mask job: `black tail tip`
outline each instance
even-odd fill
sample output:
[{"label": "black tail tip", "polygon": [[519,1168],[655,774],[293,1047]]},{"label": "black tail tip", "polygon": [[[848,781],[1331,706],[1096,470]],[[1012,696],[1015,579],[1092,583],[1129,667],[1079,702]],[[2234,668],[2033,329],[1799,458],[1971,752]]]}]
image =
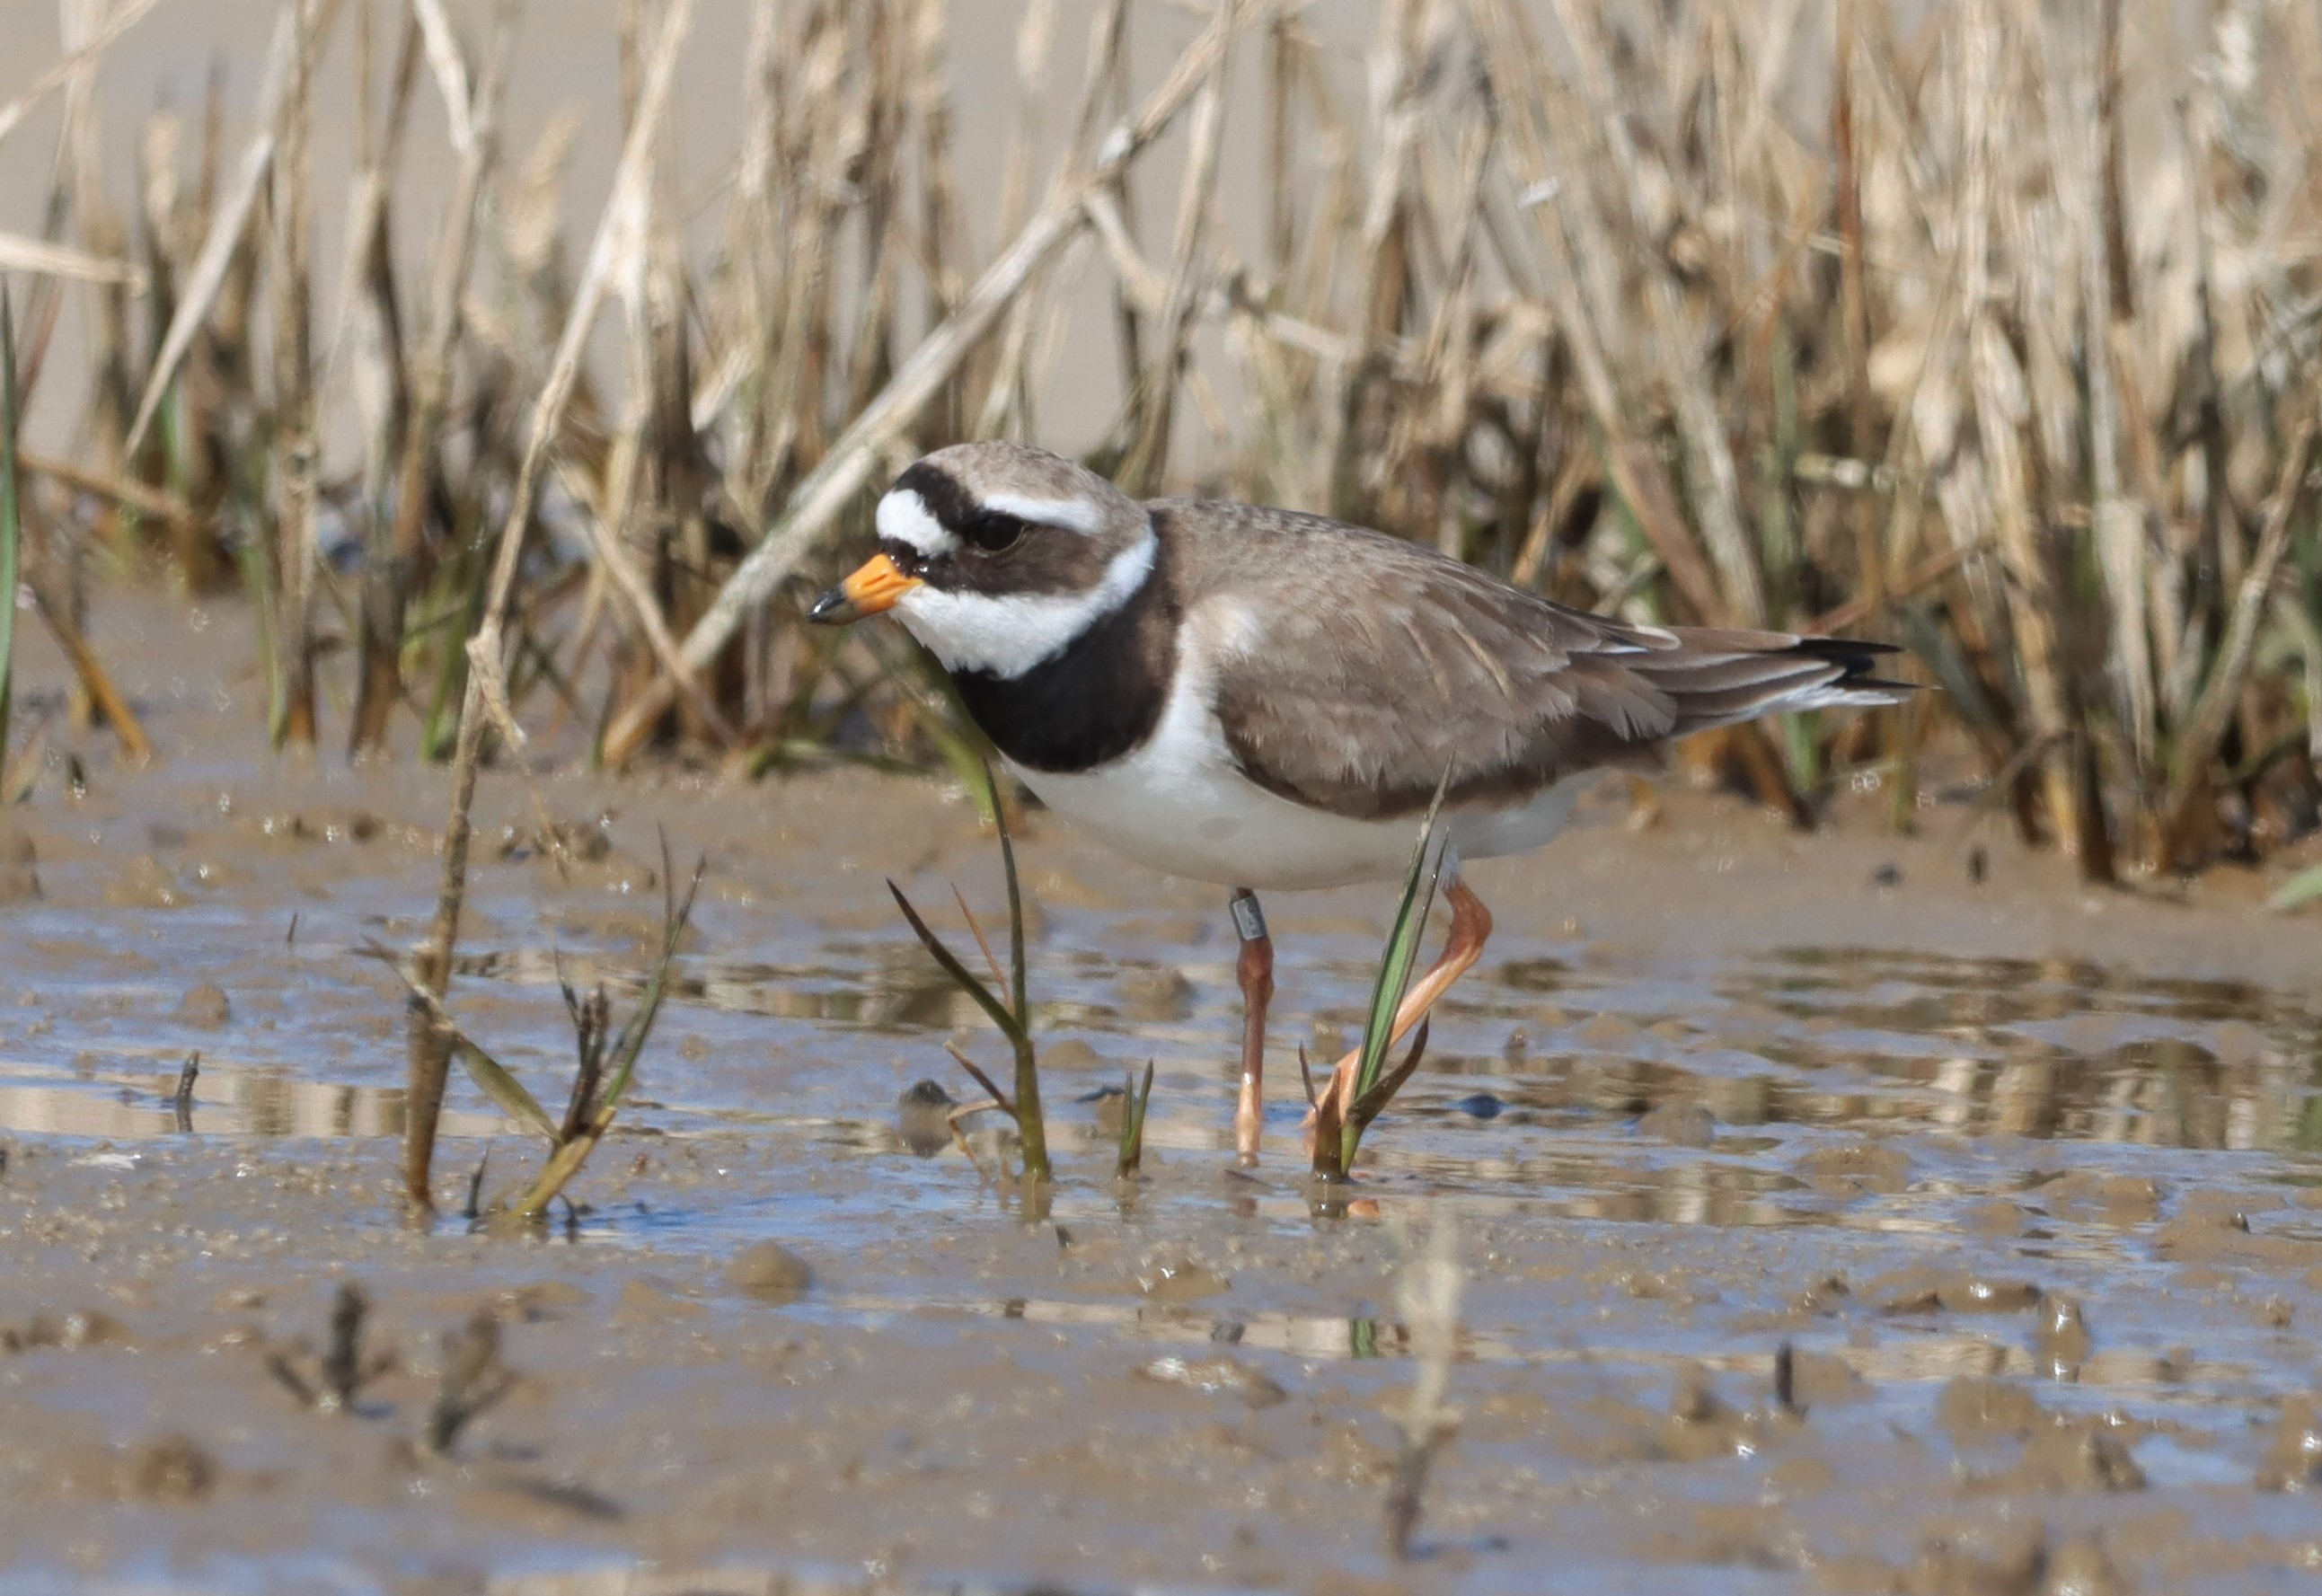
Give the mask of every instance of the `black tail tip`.
[{"label": "black tail tip", "polygon": [[1921,684],[1888,679],[1873,674],[1882,658],[1904,652],[1896,644],[1858,639],[1818,636],[1801,638],[1790,652],[1839,665],[1842,673],[1833,686],[1902,694],[1921,690]]}]

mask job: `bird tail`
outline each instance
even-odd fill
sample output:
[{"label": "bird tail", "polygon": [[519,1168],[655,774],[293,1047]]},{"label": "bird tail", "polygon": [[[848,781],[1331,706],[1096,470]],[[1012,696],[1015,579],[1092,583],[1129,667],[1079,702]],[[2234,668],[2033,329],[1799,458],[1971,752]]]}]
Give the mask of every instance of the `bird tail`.
[{"label": "bird tail", "polygon": [[1626,662],[1671,697],[1678,713],[1673,736],[1735,725],[1771,714],[1831,707],[1870,707],[1900,704],[1917,689],[1915,685],[1877,675],[1880,660],[1899,652],[1892,645],[1851,639],[1732,629],[1659,628],[1674,643],[1656,643],[1643,656]]}]

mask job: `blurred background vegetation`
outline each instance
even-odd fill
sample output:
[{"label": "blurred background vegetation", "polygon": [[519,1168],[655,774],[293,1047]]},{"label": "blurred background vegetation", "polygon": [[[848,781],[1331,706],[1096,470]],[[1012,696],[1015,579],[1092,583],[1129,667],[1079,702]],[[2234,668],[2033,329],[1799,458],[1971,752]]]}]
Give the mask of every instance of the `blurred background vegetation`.
[{"label": "blurred background vegetation", "polygon": [[[26,406],[57,442],[22,451],[23,580],[82,679],[76,713],[139,736],[93,594],[131,581],[249,598],[276,743],[364,756],[448,760],[488,609],[514,720],[609,764],[674,757],[755,773],[832,759],[972,760],[973,742],[891,630],[809,631],[798,598],[856,555],[877,487],[917,452],[969,437],[1015,435],[1075,452],[1139,493],[1196,490],[1324,511],[1431,544],[1567,603],[1657,621],[1842,630],[1904,643],[1933,692],[1902,710],[1721,733],[1687,759],[1808,822],[1835,789],[1878,789],[1907,826],[1930,790],[1971,787],[2094,880],[2273,854],[2322,818],[2322,544],[2311,491],[2322,326],[2322,11],[2256,0],[1975,0],[1923,8],[1854,0],[1384,0],[1304,5],[1284,0],[762,0],[723,6],[306,0],[238,7],[263,57],[224,60],[203,102],[123,119],[96,87],[142,30],[191,0],[64,0],[59,56],[12,62],[0,155],[39,202],[0,219]],[[612,62],[617,100],[510,127],[581,56]],[[21,792],[44,729],[19,700],[9,790]],[[617,121],[622,161],[579,173],[571,148]],[[491,570],[512,515],[508,583]]]}]

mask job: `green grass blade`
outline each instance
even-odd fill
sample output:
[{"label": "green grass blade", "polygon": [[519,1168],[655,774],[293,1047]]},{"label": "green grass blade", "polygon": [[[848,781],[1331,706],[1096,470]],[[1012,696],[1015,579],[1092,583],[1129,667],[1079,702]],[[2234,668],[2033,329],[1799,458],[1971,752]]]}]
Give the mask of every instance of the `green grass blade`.
[{"label": "green grass blade", "polygon": [[1125,1097],[1116,1166],[1116,1178],[1125,1178],[1140,1169],[1145,1125],[1156,1066],[1149,1059],[1140,1084],[1132,1072],[1124,1082]]},{"label": "green grass blade", "polygon": [[1011,1008],[1020,1030],[1028,1033],[1027,954],[1020,883],[1004,807],[989,763],[983,765],[983,780],[1001,851],[1010,913]]},{"label": "green grass blade", "polygon": [[18,588],[21,539],[17,465],[18,393],[12,306],[5,285],[0,283],[0,771],[5,769],[13,689],[13,643]]},{"label": "green grass blade", "polygon": [[970,995],[1013,1044],[1021,1035],[1011,1012],[992,992],[959,961],[928,926],[891,878],[886,885],[918,938],[954,982]]},{"label": "green grass blade", "polygon": [[[1443,846],[1437,826],[1445,789],[1440,784],[1423,821],[1404,881],[1396,913],[1374,988],[1362,1040],[1353,1098],[1357,1103],[1369,1098],[1380,1081],[1392,1042],[1394,1014],[1407,991],[1440,873]],[[1340,1127],[1340,1171],[1350,1169],[1364,1129],[1360,1120],[1350,1111]]]},{"label": "green grass blade", "polygon": [[614,1045],[613,1061],[600,1102],[608,1111],[620,1102],[665,995],[669,971],[690,918],[706,868],[706,857],[698,862],[681,902],[677,901],[665,835],[663,849],[665,907],[664,935],[661,953],[635,1010],[632,1012]]},{"label": "green grass blade", "polygon": [[533,1095],[508,1071],[462,1034],[454,1033],[453,1048],[474,1083],[498,1108],[554,1145],[560,1138],[560,1128]]},{"label": "green grass blade", "polygon": [[1393,926],[1374,988],[1365,1029],[1356,1090],[1358,1098],[1369,1090],[1377,1080],[1392,1042],[1391,1029],[1394,1014],[1407,990],[1433,897],[1440,858],[1437,824],[1441,800],[1440,790],[1426,814],[1403,884]]}]

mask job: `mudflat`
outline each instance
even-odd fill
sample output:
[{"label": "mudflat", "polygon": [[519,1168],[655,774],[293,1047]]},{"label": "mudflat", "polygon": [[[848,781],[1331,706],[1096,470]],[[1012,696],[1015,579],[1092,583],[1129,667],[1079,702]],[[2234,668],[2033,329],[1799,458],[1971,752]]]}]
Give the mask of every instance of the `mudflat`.
[{"label": "mudflat", "polygon": [[[510,1236],[456,1218],[475,1170],[487,1199],[537,1165],[538,1146],[462,1080],[447,1113],[436,1221],[415,1229],[395,1199],[404,1066],[402,988],[361,948],[409,945],[433,905],[443,778],[406,760],[303,770],[264,753],[248,682],[204,670],[236,610],[119,597],[105,623],[162,761],[117,769],[100,734],[54,733],[52,767],[0,834],[0,1585],[557,1591],[972,1590],[2246,1591],[2300,1590],[2321,1573],[2322,940],[2248,871],[2093,894],[1958,795],[1896,838],[1867,792],[1808,836],[1732,798],[1665,788],[1649,825],[1620,784],[1543,854],[1474,870],[1500,928],[1483,965],[1441,1010],[1428,1062],[1368,1137],[1357,1200],[1316,1204],[1299,1154],[1295,1044],[1323,1056],[1359,1025],[1391,891],[1284,896],[1268,903],[1281,956],[1269,1146],[1257,1171],[1230,1168],[1239,1006],[1219,896],[1124,866],[1035,811],[1018,839],[1035,910],[1031,981],[1061,1181],[1033,1210],[898,1103],[923,1078],[968,1096],[946,1040],[995,1068],[1004,1051],[893,914],[885,876],[930,910],[999,902],[995,851],[964,798],[937,782],[839,768],[757,784],[672,769],[634,779],[489,771],[453,1012],[547,1101],[570,1082],[571,1037],[556,979],[632,997],[660,928],[660,833],[710,871],[634,1099],[544,1232]],[[1398,1289],[1431,1246],[1463,1281],[1447,1400],[1459,1421],[1433,1458],[1408,1560],[1382,1539],[1419,1343]],[[1156,1062],[1144,1176],[1113,1181],[1110,1087]],[[35,713],[64,681],[40,639],[23,661]],[[200,1061],[184,1117],[172,1099],[188,1053]]]}]

